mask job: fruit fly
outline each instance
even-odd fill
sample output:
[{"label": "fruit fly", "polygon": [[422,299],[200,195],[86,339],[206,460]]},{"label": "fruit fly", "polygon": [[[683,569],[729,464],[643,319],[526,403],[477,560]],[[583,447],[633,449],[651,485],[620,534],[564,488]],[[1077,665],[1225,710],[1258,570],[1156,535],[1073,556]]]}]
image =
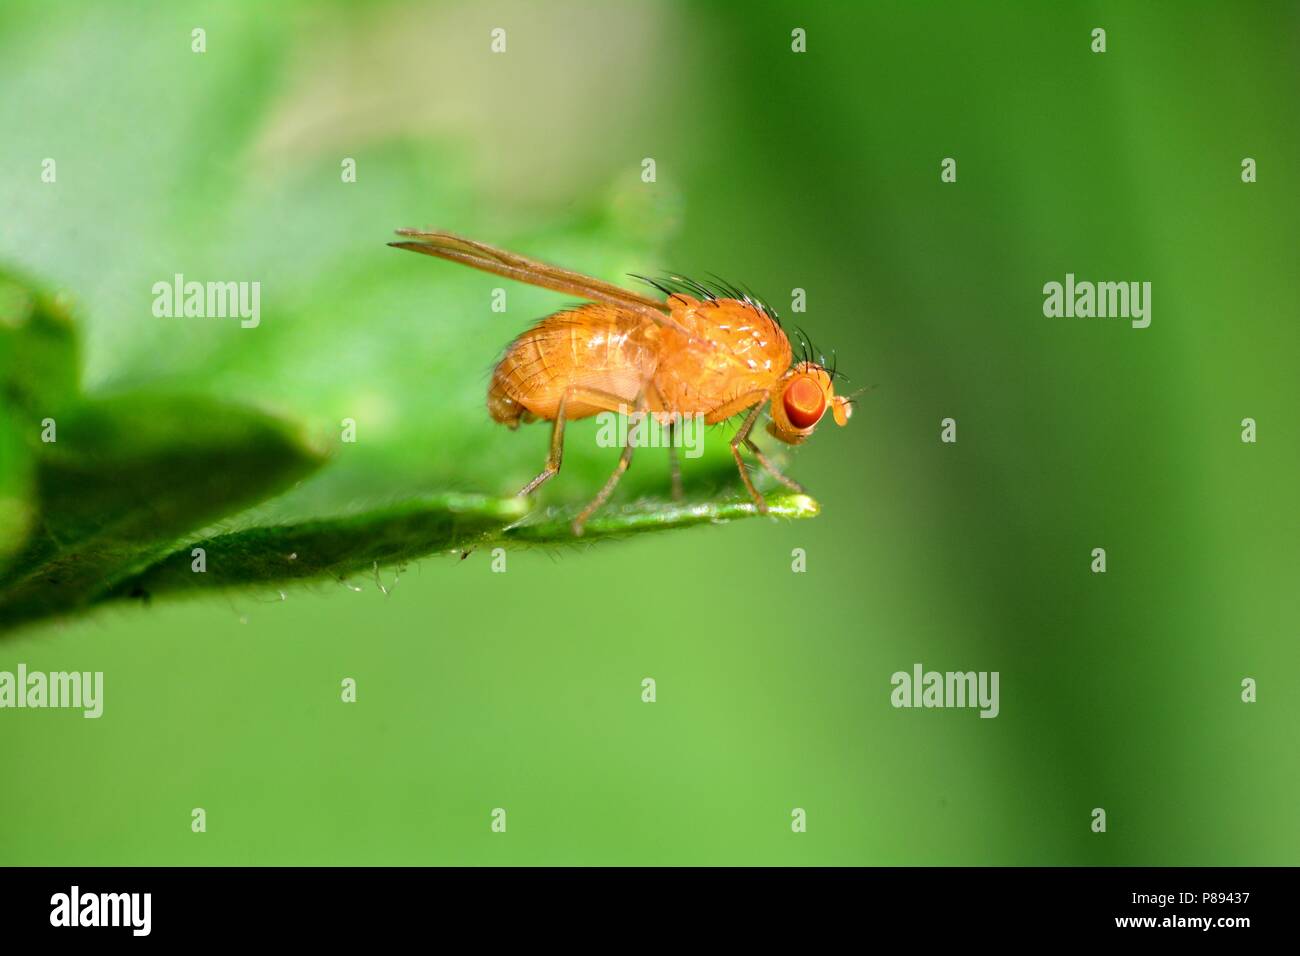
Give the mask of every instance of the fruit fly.
[{"label": "fruit fly", "polygon": [[[649,413],[668,423],[670,452],[675,416],[702,415],[705,424],[716,424],[743,413],[745,418],[729,444],[743,483],[761,514],[767,506],[750,475],[740,449],[745,448],[778,482],[800,493],[802,488],[775,468],[750,437],[762,410],[770,404],[769,434],[792,446],[807,440],[828,410],[841,427],[850,417],[852,400],[835,394],[836,370],[814,361],[807,341],[799,362],[775,312],[749,292],[721,282],[707,284],[676,276],[654,280],[635,275],[667,297],[661,300],[453,234],[403,229],[394,247],[422,253],[551,290],[578,296],[588,303],[551,314],[514,339],[494,369],[486,403],[492,419],[511,428],[540,419],[553,422],[549,453],[543,470],[520,490],[521,497],[532,493],[561,470],[565,422],[608,412]],[[573,532],[580,536],[587,519],[607,501],[632,459],[633,442],[627,441],[610,479],[573,522]],[[673,457],[673,492],[680,498],[680,475]]]}]

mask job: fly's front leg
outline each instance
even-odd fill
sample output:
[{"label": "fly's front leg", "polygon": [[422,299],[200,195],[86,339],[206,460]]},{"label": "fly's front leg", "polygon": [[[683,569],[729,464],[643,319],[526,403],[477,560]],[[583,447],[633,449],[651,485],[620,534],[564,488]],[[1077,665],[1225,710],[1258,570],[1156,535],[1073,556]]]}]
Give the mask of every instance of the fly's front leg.
[{"label": "fly's front leg", "polygon": [[743,482],[755,504],[759,513],[767,514],[767,506],[764,498],[757,490],[750,477],[740,451],[740,445],[750,445],[749,436],[766,402],[761,400],[754,405],[730,443],[731,450]]},{"label": "fly's front leg", "polygon": [[746,438],[745,444],[762,467],[776,480],[798,494],[806,494],[805,489],[797,482],[787,477],[774,467],[752,439]]},{"label": "fly's front leg", "polygon": [[[575,536],[582,536],[586,522],[595,511],[604,505],[612,493],[622,475],[629,468],[635,446],[632,441],[633,428],[629,427],[627,439],[616,467],[598,494],[573,521],[572,530]],[[633,410],[638,414],[644,413],[646,404],[644,388],[636,397]],[[636,427],[637,432],[647,424],[642,421]]]}]

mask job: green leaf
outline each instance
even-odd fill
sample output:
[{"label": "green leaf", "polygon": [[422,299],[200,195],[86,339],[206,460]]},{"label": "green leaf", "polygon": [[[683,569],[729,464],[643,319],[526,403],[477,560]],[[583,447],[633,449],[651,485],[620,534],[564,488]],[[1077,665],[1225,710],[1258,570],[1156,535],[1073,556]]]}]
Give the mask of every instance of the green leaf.
[{"label": "green leaf", "polygon": [[0,401],[44,417],[76,398],[79,390],[79,357],[77,340],[67,297],[46,294],[8,272],[0,270]]},{"label": "green leaf", "polygon": [[118,580],[164,554],[185,534],[281,490],[319,466],[324,456],[292,425],[259,411],[206,399],[136,394],[83,402],[57,418],[54,442],[36,444],[36,493],[38,512],[30,539],[0,581],[0,627],[84,607]]},{"label": "green leaf", "polygon": [[[171,554],[139,574],[121,582],[107,598],[120,598],[183,591],[196,591],[330,577],[341,580],[357,572],[366,572],[378,567],[400,564],[437,552],[459,551],[473,547],[527,513],[528,501],[518,498],[500,499],[468,494],[444,494],[402,502],[385,508],[329,519],[277,526],[255,527],[199,540]],[[205,572],[194,571],[194,548],[204,549]]]},{"label": "green leaf", "polygon": [[[209,593],[219,589],[331,578],[338,580],[441,552],[457,552],[498,545],[557,545],[728,521],[759,516],[751,501],[672,503],[642,501],[595,515],[578,538],[570,525],[579,508],[551,509],[527,519],[529,501],[518,498],[501,499],[471,494],[439,494],[332,519],[247,528],[194,541],[116,585],[103,599],[141,598],[180,593]],[[812,517],[818,513],[818,504],[806,495],[787,495],[770,499],[768,517],[786,519]],[[203,549],[204,571],[195,571],[195,549]]]},{"label": "green leaf", "polygon": [[0,405],[0,572],[7,564],[9,559],[23,544],[30,526],[33,508],[31,501],[32,467],[30,451],[15,427],[7,409]]},{"label": "green leaf", "polygon": [[[608,507],[596,513],[587,523],[581,538],[573,536],[572,522],[580,508],[550,509],[507,529],[502,537],[508,541],[533,544],[569,544],[590,540],[624,536],[635,533],[683,528],[703,524],[723,524],[733,520],[760,516],[757,508],[751,500],[680,502],[641,501],[623,506]],[[815,500],[804,494],[789,494],[767,498],[768,517],[780,519],[810,518],[819,514],[819,506]]]},{"label": "green leaf", "polygon": [[35,440],[43,420],[77,398],[79,363],[76,337],[66,298],[47,295],[10,273],[0,270],[0,570],[4,569],[26,539],[33,517],[33,456],[28,444]]}]

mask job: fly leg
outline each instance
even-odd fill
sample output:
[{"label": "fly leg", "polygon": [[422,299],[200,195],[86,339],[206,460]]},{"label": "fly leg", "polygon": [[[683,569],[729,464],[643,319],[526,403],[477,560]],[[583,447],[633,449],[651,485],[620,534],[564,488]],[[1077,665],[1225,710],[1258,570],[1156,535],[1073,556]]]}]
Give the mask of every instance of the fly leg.
[{"label": "fly leg", "polygon": [[764,497],[758,492],[751,479],[740,451],[740,445],[750,445],[749,436],[766,402],[759,401],[751,410],[730,443],[731,450],[739,471],[742,481],[754,502],[759,513],[767,514],[767,507]]},{"label": "fly leg", "polygon": [[570,386],[562,395],[556,411],[547,461],[543,471],[530,481],[517,493],[517,497],[527,496],[559,472],[563,455],[563,439],[566,420],[566,408],[571,401],[600,408],[605,411],[618,412],[626,407],[626,399],[612,393],[581,386]]},{"label": "fly leg", "polygon": [[532,479],[518,492],[517,497],[524,497],[529,495],[547,481],[556,475],[560,469],[563,455],[563,440],[565,421],[565,409],[569,394],[567,390],[562,396],[558,405],[553,425],[550,447],[545,467],[542,472]]},{"label": "fly leg", "polygon": [[773,466],[752,439],[746,438],[744,443],[762,467],[777,481],[798,494],[806,494],[805,489],[797,482],[783,474]]},{"label": "fly leg", "polygon": [[[575,536],[581,536],[586,522],[596,510],[604,505],[612,493],[622,475],[629,468],[635,445],[632,439],[633,429],[629,428],[628,437],[616,467],[598,494],[579,514],[572,523],[572,530]],[[634,409],[635,413],[643,413],[646,406],[645,393],[643,389],[635,398]],[[646,423],[640,422],[637,427],[638,432]]]},{"label": "fly leg", "polygon": [[670,464],[672,497],[679,502],[683,497],[683,490],[681,474],[675,439],[677,426],[675,416],[667,424],[668,451]]}]

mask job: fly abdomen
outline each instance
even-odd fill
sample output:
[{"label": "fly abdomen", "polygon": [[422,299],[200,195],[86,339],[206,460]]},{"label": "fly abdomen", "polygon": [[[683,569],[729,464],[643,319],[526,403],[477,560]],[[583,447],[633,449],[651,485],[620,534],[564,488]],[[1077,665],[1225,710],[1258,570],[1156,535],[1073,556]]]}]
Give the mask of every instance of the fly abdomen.
[{"label": "fly abdomen", "polygon": [[[553,419],[566,392],[577,386],[614,397],[631,409],[644,384],[653,376],[657,361],[658,328],[634,315],[606,305],[594,304],[549,316],[517,338],[495,368],[488,394],[488,410],[494,420],[512,426],[535,419]],[[566,419],[584,418],[609,409],[607,400],[598,405],[589,393],[586,399],[572,398],[566,408]]]}]

